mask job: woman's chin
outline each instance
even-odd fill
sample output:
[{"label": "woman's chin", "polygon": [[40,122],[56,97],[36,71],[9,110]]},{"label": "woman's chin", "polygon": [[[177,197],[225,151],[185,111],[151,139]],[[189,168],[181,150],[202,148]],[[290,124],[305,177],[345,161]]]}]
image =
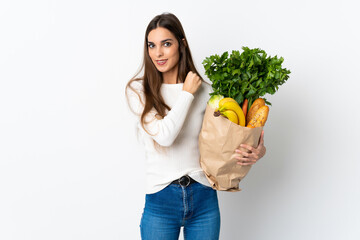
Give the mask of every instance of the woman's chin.
[{"label": "woman's chin", "polygon": [[168,71],[166,70],[157,68],[158,71],[162,73],[164,73]]}]

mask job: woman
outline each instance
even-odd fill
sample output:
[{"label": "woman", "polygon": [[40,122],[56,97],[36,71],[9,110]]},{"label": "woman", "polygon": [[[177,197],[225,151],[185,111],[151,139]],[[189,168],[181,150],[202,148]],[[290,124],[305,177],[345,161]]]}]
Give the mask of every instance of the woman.
[{"label": "woman", "polygon": [[[163,240],[178,239],[181,227],[184,226],[184,239],[219,239],[220,225],[220,215],[216,190],[211,188],[199,163],[198,139],[207,102],[212,91],[211,86],[202,79],[195,68],[183,28],[177,17],[169,13],[164,13],[153,18],[146,29],[144,47],[144,62],[142,66],[144,73],[143,77],[131,79],[125,88],[129,107],[139,118],[137,125],[138,132],[146,150],[146,191],[145,206],[140,225],[141,238],[146,240],[150,239]],[[250,150],[250,153],[238,152],[239,164],[246,165],[253,164],[265,154],[262,134],[258,148],[244,146]]]}]

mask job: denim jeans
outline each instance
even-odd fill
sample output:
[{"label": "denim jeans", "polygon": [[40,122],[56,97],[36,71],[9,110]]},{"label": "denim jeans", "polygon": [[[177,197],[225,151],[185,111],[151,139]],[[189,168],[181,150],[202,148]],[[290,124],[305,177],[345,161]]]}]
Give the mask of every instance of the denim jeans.
[{"label": "denim jeans", "polygon": [[140,225],[141,239],[146,240],[178,240],[181,227],[183,226],[184,240],[218,240],[220,231],[220,215],[218,203],[217,191],[200,183],[196,182],[186,187],[176,184],[171,184],[162,190],[153,194],[146,194],[145,206]]}]

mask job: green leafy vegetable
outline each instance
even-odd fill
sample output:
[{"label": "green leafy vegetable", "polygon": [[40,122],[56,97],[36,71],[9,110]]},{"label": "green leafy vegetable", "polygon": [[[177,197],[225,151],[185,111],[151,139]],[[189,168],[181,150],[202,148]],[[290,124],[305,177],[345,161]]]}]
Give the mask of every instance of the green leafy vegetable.
[{"label": "green leafy vegetable", "polygon": [[[284,60],[282,57],[268,57],[265,51],[258,48],[250,49],[247,47],[242,47],[243,51],[240,55],[240,51],[234,50],[229,56],[228,52],[224,52],[221,56],[216,54],[209,57],[206,57],[202,63],[205,69],[205,73],[212,83],[213,92],[209,95],[221,95],[233,98],[240,104],[247,98],[249,102],[249,106],[251,106],[254,100],[267,94],[273,94],[277,91],[279,86],[283,84],[289,78],[290,70],[281,67]],[[267,104],[271,105],[271,103],[264,98]]]}]

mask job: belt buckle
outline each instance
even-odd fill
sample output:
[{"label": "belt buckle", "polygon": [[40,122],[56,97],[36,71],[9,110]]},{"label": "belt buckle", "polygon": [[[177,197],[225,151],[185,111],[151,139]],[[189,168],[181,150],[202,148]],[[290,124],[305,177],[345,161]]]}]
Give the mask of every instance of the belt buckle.
[{"label": "belt buckle", "polygon": [[[187,175],[184,176],[178,179],[178,181],[180,185],[185,187],[189,186],[190,182],[190,177]],[[183,183],[184,183],[186,182],[186,183],[184,186]]]}]

